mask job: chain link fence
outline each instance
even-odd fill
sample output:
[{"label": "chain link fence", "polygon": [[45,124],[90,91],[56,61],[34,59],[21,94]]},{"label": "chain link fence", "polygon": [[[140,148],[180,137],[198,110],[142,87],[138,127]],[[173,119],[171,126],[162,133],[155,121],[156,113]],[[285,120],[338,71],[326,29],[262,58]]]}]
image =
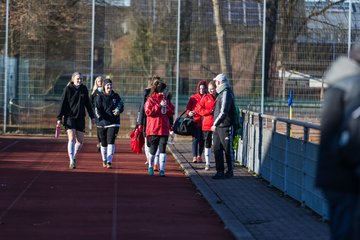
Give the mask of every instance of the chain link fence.
[{"label": "chain link fence", "polygon": [[113,81],[115,91],[119,93],[125,101],[125,112],[121,115],[124,132],[134,126],[143,89],[151,75],[159,75],[167,84],[173,95],[173,102],[178,104],[178,112],[182,112],[190,95],[195,92],[195,86],[200,79],[211,80],[217,73],[226,72],[230,79],[240,108],[260,112],[263,107],[263,113],[287,117],[289,113],[288,99],[291,90],[293,94],[293,117],[303,120],[318,122],[324,86],[322,80],[324,72],[331,62],[339,56],[347,54],[350,45],[358,40],[359,2],[327,1],[286,1],[268,0],[265,7],[263,1],[236,0],[85,0],[2,0],[0,26],[0,123],[2,132],[38,133],[43,134],[53,132],[62,92],[73,72],[79,71],[86,75],[85,84],[91,89],[93,79],[100,74],[110,76]]}]

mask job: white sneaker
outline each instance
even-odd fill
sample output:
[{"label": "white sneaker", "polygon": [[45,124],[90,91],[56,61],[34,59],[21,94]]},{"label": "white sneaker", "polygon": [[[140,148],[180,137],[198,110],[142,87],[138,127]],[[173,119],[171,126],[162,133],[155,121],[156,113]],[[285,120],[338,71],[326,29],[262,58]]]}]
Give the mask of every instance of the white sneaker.
[{"label": "white sneaker", "polygon": [[210,169],[210,164],[206,164],[205,167],[205,171],[209,171]]}]

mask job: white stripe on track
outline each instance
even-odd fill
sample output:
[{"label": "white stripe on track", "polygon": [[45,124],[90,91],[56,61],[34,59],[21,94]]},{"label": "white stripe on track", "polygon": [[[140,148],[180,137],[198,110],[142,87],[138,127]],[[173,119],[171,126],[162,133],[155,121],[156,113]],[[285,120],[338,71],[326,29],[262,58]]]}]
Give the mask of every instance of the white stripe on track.
[{"label": "white stripe on track", "polygon": [[2,152],[11,147],[18,143],[20,141],[15,141],[10,144],[1,149],[0,148],[0,152]]},{"label": "white stripe on track", "polygon": [[112,218],[112,240],[116,240],[117,238],[117,218],[118,200],[117,196],[118,182],[118,167],[119,157],[118,159],[119,153],[113,153],[117,155],[116,156],[115,160],[116,160],[115,166],[114,183],[113,201]]}]

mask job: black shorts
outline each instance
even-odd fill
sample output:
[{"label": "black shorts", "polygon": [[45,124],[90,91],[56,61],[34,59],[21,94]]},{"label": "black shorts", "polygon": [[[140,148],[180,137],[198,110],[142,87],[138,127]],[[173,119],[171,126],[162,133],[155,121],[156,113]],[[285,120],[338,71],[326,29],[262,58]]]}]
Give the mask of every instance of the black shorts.
[{"label": "black shorts", "polygon": [[74,118],[69,118],[65,117],[64,120],[64,126],[66,130],[70,129],[74,129],[81,132],[85,132],[85,118],[78,118],[80,119]]}]

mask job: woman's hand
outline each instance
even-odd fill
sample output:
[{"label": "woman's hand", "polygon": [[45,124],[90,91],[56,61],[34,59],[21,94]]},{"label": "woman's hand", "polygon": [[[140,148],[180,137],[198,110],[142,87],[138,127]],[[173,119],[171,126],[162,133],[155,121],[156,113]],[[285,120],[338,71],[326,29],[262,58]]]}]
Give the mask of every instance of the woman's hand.
[{"label": "woman's hand", "polygon": [[192,117],[197,114],[195,113],[197,112],[191,111],[190,111],[188,115],[191,117]]},{"label": "woman's hand", "polygon": [[120,110],[117,108],[115,108],[112,112],[114,116],[118,116],[120,114]]}]

